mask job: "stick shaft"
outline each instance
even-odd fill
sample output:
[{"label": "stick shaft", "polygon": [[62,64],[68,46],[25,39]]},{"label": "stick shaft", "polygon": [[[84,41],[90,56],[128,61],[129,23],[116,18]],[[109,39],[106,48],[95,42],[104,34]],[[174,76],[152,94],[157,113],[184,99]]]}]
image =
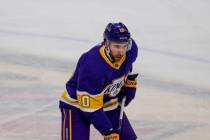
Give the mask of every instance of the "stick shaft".
[{"label": "stick shaft", "polygon": [[120,130],[122,126],[122,122],[124,109],[125,105],[126,97],[125,97],[122,99],[120,111],[119,121],[119,125],[118,129]]}]

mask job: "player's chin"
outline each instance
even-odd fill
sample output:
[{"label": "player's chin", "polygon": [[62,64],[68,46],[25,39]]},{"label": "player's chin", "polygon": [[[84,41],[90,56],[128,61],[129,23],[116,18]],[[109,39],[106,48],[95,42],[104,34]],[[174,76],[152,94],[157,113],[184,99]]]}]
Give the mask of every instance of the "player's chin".
[{"label": "player's chin", "polygon": [[122,57],[115,57],[116,62],[117,61],[121,60]]}]

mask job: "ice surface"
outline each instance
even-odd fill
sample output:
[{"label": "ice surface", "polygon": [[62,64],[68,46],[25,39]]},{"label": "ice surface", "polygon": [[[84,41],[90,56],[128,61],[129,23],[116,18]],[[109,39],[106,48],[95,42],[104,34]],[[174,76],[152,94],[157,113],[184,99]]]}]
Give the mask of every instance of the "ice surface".
[{"label": "ice surface", "polygon": [[[137,133],[138,137],[144,140],[161,140],[165,139],[170,140],[209,140],[210,136],[209,132],[210,128],[209,117],[210,119],[210,49],[210,21],[209,16],[210,10],[210,2],[206,0],[148,0],[114,1],[108,0],[104,1],[96,0],[7,0],[8,1],[0,0],[0,113],[0,140],[56,140],[60,139],[60,113],[58,107],[58,103],[60,92],[65,88],[64,84],[74,70],[78,57],[83,53],[102,40],[102,34],[105,27],[108,22],[115,22],[122,21],[127,25],[140,48],[139,57],[134,66],[136,72],[140,73],[138,92],[135,100],[126,110],[129,118]],[[94,130],[92,130],[91,140],[99,139],[100,135]]]}]

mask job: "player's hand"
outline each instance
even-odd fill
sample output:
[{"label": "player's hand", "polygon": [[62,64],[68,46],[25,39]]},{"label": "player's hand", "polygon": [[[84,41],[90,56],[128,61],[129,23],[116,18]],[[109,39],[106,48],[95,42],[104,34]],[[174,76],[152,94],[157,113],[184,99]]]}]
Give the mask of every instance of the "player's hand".
[{"label": "player's hand", "polygon": [[117,133],[112,133],[108,135],[104,135],[104,140],[121,140],[119,138],[119,134]]},{"label": "player's hand", "polygon": [[110,131],[105,134],[103,134],[104,140],[120,140],[119,137],[119,130],[117,129],[110,129]]},{"label": "player's hand", "polygon": [[138,78],[138,73],[134,74],[132,74],[127,76],[127,79],[130,80],[136,80],[137,76]]},{"label": "player's hand", "polygon": [[133,75],[128,75],[127,78],[125,85],[121,91],[121,93],[119,93],[118,101],[121,102],[124,97],[126,97],[125,107],[126,106],[135,98],[135,97],[137,82],[136,84],[136,79],[138,76],[138,74],[131,74]]}]

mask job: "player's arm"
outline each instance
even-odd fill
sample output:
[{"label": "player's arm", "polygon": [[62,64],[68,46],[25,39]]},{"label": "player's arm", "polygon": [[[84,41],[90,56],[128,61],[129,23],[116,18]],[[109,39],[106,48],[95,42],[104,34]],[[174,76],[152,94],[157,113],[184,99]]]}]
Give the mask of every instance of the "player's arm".
[{"label": "player's arm", "polygon": [[101,93],[103,89],[104,77],[99,68],[95,66],[94,62],[88,61],[89,62],[84,62],[81,66],[78,73],[77,88],[77,98],[79,102],[80,108],[83,112],[85,116],[94,126],[100,133],[104,135],[109,134],[112,130],[112,125],[109,119],[106,115],[103,110],[103,93]]}]

